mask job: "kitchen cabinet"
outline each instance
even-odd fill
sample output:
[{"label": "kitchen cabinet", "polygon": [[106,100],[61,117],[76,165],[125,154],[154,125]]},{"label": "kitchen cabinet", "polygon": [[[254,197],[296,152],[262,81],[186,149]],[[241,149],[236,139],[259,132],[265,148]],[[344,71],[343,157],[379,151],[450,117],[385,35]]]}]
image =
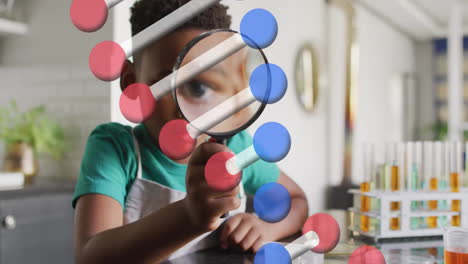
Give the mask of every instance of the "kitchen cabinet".
[{"label": "kitchen cabinet", "polygon": [[71,204],[73,189],[73,185],[61,186],[54,186],[30,187],[16,190],[0,191],[0,218],[1,222],[0,233],[0,264],[39,263],[56,264],[73,263],[73,211]]}]

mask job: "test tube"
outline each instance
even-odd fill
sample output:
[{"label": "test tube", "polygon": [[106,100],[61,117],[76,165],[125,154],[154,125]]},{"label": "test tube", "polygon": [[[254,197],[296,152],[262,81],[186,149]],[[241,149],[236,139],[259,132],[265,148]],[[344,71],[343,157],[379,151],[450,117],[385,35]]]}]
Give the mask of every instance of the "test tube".
[{"label": "test tube", "polygon": [[415,146],[414,142],[408,142],[406,143],[405,162],[405,167],[406,183],[405,181],[406,189],[409,191],[413,190],[413,177],[412,177],[414,166],[414,146]]},{"label": "test tube", "polygon": [[[421,188],[425,191],[430,191],[430,182],[432,177],[433,169],[433,146],[432,142],[426,141],[424,142],[423,143],[423,156],[422,173],[421,178],[422,182],[420,183],[422,184]],[[421,226],[423,228],[431,227],[429,226],[431,217],[426,217],[423,222]],[[422,201],[421,203],[422,207],[426,210],[430,210],[430,208],[429,201]]]},{"label": "test tube", "polygon": [[[414,163],[414,167],[412,177],[412,182],[413,184],[412,189],[415,191],[419,190],[423,188],[423,143],[421,142],[416,142],[415,145]],[[415,225],[416,228],[420,228],[424,226],[425,225],[425,221],[424,217],[419,217],[414,220],[416,222]],[[423,207],[423,203],[420,201],[416,201],[415,204],[415,210],[421,210]]]},{"label": "test tube", "polygon": [[[450,186],[451,192],[460,192],[460,174],[461,170],[462,150],[462,146],[460,142],[456,142],[451,145],[452,149],[451,150],[451,161]],[[452,204],[451,208],[453,212],[460,212],[460,200],[452,200]],[[460,226],[460,215],[453,215],[452,218],[452,226]]]},{"label": "test tube", "polygon": [[[371,187],[372,191],[384,191],[385,189],[384,183],[385,167],[385,144],[381,143],[377,144],[374,144],[373,147],[372,170],[372,182]],[[371,231],[377,234],[380,230],[380,218],[370,218],[370,227]],[[380,210],[381,202],[380,198],[371,198],[371,206],[372,210]]]},{"label": "test tube", "polygon": [[[439,190],[443,190],[445,191],[449,190],[450,165],[450,143],[448,142],[444,142],[442,147],[443,149],[443,155],[442,162],[441,175],[439,181]],[[448,210],[449,208],[448,201],[446,200],[443,200],[439,201],[439,209],[442,210]],[[447,216],[441,216],[439,220],[440,222],[440,226],[447,226],[448,222],[448,220]]]},{"label": "test tube", "polygon": [[385,192],[386,191],[391,191],[391,183],[392,167],[394,155],[393,152],[393,144],[388,142],[385,146],[385,159],[384,172],[384,176],[383,183]]},{"label": "test tube", "polygon": [[[441,142],[436,142],[432,145],[434,146],[427,150],[434,154],[431,158],[434,160],[427,160],[433,165],[432,170],[429,176],[429,191],[437,191],[439,182],[439,176],[441,169]],[[435,216],[429,216],[427,219],[427,224],[429,228],[437,228],[437,222],[438,218]],[[428,203],[428,208],[433,211],[438,209],[438,200],[429,200]]]},{"label": "test tube", "polygon": [[412,182],[413,186],[411,187],[415,190],[418,190],[422,188],[422,176],[423,156],[423,147],[422,142],[416,142],[414,146],[415,147],[414,152],[414,164],[412,176]]},{"label": "test tube", "polygon": [[[371,173],[369,163],[372,153],[370,153],[370,144],[363,144],[363,160],[362,167],[363,165],[362,173],[363,171],[364,181],[360,184],[360,189],[362,193],[370,192],[371,188]],[[365,213],[370,211],[370,198],[367,196],[361,194],[361,213]],[[369,216],[362,214],[360,218],[361,224],[360,222],[361,231],[365,232],[369,232]]]},{"label": "test tube", "polygon": [[[396,143],[392,144],[392,149],[391,154],[392,152],[391,173],[391,178],[390,187],[393,192],[402,190],[401,189],[401,185],[400,166],[402,164],[399,164],[400,158],[400,151],[399,144]],[[390,229],[393,230],[399,230],[400,228],[400,218],[398,217],[394,217],[390,219]],[[392,211],[396,211],[400,210],[400,202],[399,202],[393,201],[395,202],[391,202],[390,207]]]},{"label": "test tube", "polygon": [[[375,190],[385,191],[386,190],[385,179],[386,157],[386,144],[382,143],[378,143],[380,144],[376,144],[374,149],[375,151],[375,160],[374,158],[375,168],[374,172],[375,176]],[[379,204],[376,205],[380,206]]]},{"label": "test tube", "polygon": [[443,173],[440,180],[440,184],[439,185],[440,189],[447,190],[449,189],[449,180],[451,172],[450,162],[451,144],[448,142],[444,142],[443,147]]},{"label": "test tube", "polygon": [[400,142],[400,143],[397,144],[397,156],[399,167],[399,178],[398,180],[400,184],[400,191],[406,190],[406,178],[405,180],[406,172],[405,174],[406,168],[406,163],[405,159],[406,155],[406,146],[405,144]]},{"label": "test tube", "polygon": [[[415,143],[413,142],[409,142],[407,143],[406,152],[406,175],[407,184],[406,182],[407,190],[410,191],[416,191],[417,189],[416,185],[417,181],[417,169],[415,155]],[[411,229],[417,229],[419,226],[418,219],[414,217],[410,218],[410,223]],[[415,201],[411,201],[411,209],[412,211],[416,211],[418,209],[417,202]],[[416,173],[416,177],[414,177],[415,175]]]}]

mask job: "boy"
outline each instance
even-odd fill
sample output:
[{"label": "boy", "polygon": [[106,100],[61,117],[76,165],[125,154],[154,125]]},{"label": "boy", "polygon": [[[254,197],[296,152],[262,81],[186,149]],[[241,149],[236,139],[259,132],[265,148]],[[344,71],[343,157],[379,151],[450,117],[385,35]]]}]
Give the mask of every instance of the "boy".
[{"label": "boy", "polygon": [[[88,140],[73,201],[75,209],[75,250],[77,263],[157,263],[165,259],[214,245],[207,242],[215,236],[210,232],[219,229],[215,240],[223,248],[238,247],[245,251],[257,251],[264,243],[274,241],[298,232],[307,216],[307,203],[303,190],[273,164],[259,161],[244,170],[242,182],[238,188],[228,193],[216,193],[209,188],[204,179],[204,167],[209,157],[218,152],[227,151],[238,153],[252,144],[252,138],[244,131],[229,139],[227,146],[214,143],[204,143],[205,137],[199,137],[195,152],[187,159],[172,161],[160,151],[158,139],[159,131],[168,121],[182,118],[170,94],[158,101],[157,109],[149,119],[133,129],[116,123],[100,125],[91,134]],[[176,57],[188,42],[202,33],[215,29],[230,27],[230,18],[224,5],[217,4],[186,23],[177,30],[135,54],[133,63],[127,61],[121,77],[122,89],[136,82],[151,85],[171,73]],[[247,193],[254,194],[257,189],[267,182],[277,182],[288,188],[292,201],[291,211],[285,219],[277,223],[266,223],[254,215],[245,213],[240,209],[242,201],[238,194],[245,188]],[[139,0],[132,9],[132,35],[136,34],[186,3],[189,0]],[[239,74],[229,63],[220,63],[226,77]],[[199,83],[192,83],[190,87],[198,94],[203,94],[208,88]],[[220,216],[231,211],[231,216],[223,225]],[[227,81],[218,76],[221,84]]]}]

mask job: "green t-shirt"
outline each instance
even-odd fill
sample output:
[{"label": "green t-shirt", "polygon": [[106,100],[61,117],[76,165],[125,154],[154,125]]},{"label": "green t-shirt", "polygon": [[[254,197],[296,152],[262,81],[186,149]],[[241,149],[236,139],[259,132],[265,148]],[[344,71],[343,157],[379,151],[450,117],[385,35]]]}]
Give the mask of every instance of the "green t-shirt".
[{"label": "green t-shirt", "polygon": [[[73,207],[75,207],[77,199],[83,195],[92,193],[106,195],[118,201],[124,207],[126,197],[136,176],[138,166],[135,149],[130,126],[125,126],[118,123],[109,123],[98,126],[89,137],[82,161],[81,168],[73,199]],[[154,181],[170,188],[186,192],[185,179],[187,165],[176,163],[162,153],[155,144],[145,126],[141,124],[135,127],[134,132],[140,146],[143,178]],[[279,168],[273,163],[268,163],[260,160],[243,170],[242,182],[247,194],[255,194],[256,190],[266,183],[278,181],[279,175]],[[252,137],[244,130],[228,140],[227,146],[236,154],[252,145]]]}]

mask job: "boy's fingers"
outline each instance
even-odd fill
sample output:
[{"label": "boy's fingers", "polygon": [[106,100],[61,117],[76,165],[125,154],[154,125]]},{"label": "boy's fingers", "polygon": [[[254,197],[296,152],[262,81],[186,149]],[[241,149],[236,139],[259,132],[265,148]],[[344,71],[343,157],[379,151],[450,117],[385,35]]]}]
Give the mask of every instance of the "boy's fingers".
[{"label": "boy's fingers", "polygon": [[228,237],[228,242],[234,245],[240,245],[243,240],[244,240],[246,236],[252,228],[252,226],[247,223],[244,222],[246,221],[240,221],[240,222],[234,230]]},{"label": "boy's fingers", "polygon": [[228,220],[227,221],[224,226],[222,230],[221,229],[220,240],[221,244],[227,246],[227,241],[229,236],[237,227],[240,223],[242,218],[234,216]]},{"label": "boy's fingers", "polygon": [[255,230],[251,229],[250,231],[243,239],[239,244],[241,248],[245,251],[249,250],[250,249],[254,250],[253,247],[254,247],[254,243],[260,238],[260,235]]},{"label": "boy's fingers", "polygon": [[259,237],[254,243],[252,249],[255,254],[262,246],[263,246],[265,242],[263,241],[261,237]]}]

